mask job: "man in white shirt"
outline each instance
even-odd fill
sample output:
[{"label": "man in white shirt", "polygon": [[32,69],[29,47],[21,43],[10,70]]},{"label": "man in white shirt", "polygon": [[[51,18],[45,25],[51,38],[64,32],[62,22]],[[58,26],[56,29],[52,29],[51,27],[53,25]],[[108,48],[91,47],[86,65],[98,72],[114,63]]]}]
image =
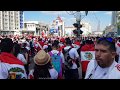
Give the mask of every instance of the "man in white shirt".
[{"label": "man in white shirt", "polygon": [[[69,55],[72,61],[71,60],[72,66],[71,64],[69,69],[66,69],[65,67],[65,73],[64,72],[65,78],[66,79],[79,79],[78,68],[76,62],[77,58],[79,61],[79,55],[76,49],[74,48],[72,48],[71,44],[72,46],[72,44],[71,40],[68,38],[66,38],[66,47],[63,48],[63,52],[64,56],[65,57],[66,57],[65,54],[68,49],[69,51]],[[68,59],[65,58],[65,66],[66,67],[68,67],[67,64],[68,66],[67,61]]]},{"label": "man in white shirt", "polygon": [[100,38],[96,44],[95,47],[95,59],[97,60],[91,60],[88,65],[86,74],[85,79],[120,79],[120,65],[115,61],[116,51],[115,44],[112,40],[111,38]]}]

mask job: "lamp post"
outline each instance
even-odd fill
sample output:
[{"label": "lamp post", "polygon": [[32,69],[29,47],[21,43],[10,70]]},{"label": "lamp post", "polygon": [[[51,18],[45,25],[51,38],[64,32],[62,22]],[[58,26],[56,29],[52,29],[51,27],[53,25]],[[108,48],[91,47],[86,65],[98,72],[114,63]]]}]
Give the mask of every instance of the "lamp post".
[{"label": "lamp post", "polygon": [[76,28],[78,30],[74,32],[77,32],[77,35],[75,35],[79,38],[80,38],[81,34],[84,32],[79,29],[83,26],[80,24],[80,23],[82,19],[86,16],[87,16],[88,12],[89,11],[85,11],[85,12],[84,14],[82,10],[82,12],[80,11],[68,11],[70,12],[66,12],[70,15],[74,15],[75,19],[76,17],[76,22],[77,23],[73,24]]},{"label": "lamp post", "polygon": [[[78,34],[77,36],[79,39],[82,33],[82,31],[80,29],[82,26],[80,23],[82,19],[82,15],[80,11],[77,11],[76,16],[76,23],[78,24],[77,28]],[[81,32],[81,33],[80,34],[80,32]]]}]

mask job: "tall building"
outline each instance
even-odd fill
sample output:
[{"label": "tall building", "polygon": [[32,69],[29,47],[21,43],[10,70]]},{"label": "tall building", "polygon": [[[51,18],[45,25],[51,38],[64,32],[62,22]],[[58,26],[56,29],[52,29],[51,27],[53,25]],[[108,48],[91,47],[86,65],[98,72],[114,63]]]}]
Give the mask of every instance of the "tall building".
[{"label": "tall building", "polygon": [[23,11],[0,11],[0,29],[1,33],[6,34],[15,34],[15,33],[20,31],[20,29],[22,29],[24,27],[23,24],[24,26],[23,22],[24,18]]},{"label": "tall building", "polygon": [[113,32],[117,32],[117,11],[112,11],[112,19],[111,23],[113,27],[114,27]]},{"label": "tall building", "polygon": [[117,11],[112,11],[112,19],[111,24],[114,25],[116,24],[117,20]]}]

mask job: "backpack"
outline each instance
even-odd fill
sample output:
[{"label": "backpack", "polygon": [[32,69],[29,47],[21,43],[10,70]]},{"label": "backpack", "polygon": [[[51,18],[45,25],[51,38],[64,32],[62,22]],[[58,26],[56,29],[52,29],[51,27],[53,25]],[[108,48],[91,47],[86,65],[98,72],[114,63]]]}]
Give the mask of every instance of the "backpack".
[{"label": "backpack", "polygon": [[70,57],[69,52],[72,48],[69,48],[66,52],[63,47],[63,52],[65,60],[65,69],[70,69],[73,64],[72,61],[73,59]]},{"label": "backpack", "polygon": [[30,48],[33,47],[34,47],[34,45],[33,41],[28,42],[30,43]]},{"label": "backpack", "polygon": [[62,59],[60,55],[60,51],[58,54],[53,54],[50,50],[49,55],[51,56],[52,60],[52,64],[55,69],[58,73],[58,78],[62,78]]}]

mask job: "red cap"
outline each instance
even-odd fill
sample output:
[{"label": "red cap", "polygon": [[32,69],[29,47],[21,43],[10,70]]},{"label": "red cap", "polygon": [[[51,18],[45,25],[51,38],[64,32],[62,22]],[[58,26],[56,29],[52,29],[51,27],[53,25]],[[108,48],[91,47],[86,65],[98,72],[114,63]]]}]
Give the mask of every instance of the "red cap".
[{"label": "red cap", "polygon": [[80,46],[80,42],[75,41],[77,42],[73,43]]}]

